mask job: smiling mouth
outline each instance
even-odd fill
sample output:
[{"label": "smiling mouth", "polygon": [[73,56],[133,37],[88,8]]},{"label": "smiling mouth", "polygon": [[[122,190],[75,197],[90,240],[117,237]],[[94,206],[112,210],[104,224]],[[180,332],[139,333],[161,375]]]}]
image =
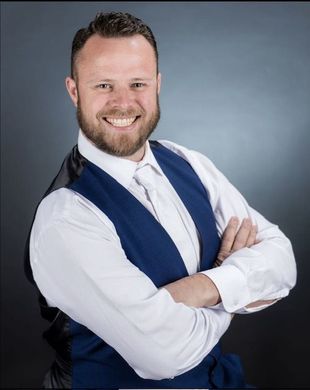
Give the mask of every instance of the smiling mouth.
[{"label": "smiling mouth", "polygon": [[127,127],[133,124],[140,116],[136,116],[132,117],[124,118],[120,118],[104,117],[103,119],[111,125],[115,127]]}]

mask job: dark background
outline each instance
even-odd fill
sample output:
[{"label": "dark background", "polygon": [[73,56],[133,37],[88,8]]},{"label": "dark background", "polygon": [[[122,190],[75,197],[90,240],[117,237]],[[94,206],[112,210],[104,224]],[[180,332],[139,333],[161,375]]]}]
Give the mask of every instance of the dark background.
[{"label": "dark background", "polygon": [[310,67],[310,2],[175,2],[114,2],[2,2],[1,7],[1,210],[2,241],[1,286],[1,333],[2,387],[38,387],[52,359],[53,353],[40,337],[47,324],[40,318],[35,292],[24,276],[22,264],[23,246],[35,207],[65,155],[76,141],[77,131],[75,112],[64,86],[64,77],[68,75],[71,41],[77,29],[87,25],[98,11],[124,11],[132,13],[150,25],[158,41],[160,66],[163,77],[161,96],[162,119],[153,138],[172,140],[208,155],[255,208],[273,222],[277,223],[292,241],[298,266],[298,281],[296,287],[287,298],[265,311],[250,315],[236,316],[224,339],[224,350],[237,352],[243,360],[248,382],[260,387],[310,387],[309,370],[309,249],[309,201]]}]

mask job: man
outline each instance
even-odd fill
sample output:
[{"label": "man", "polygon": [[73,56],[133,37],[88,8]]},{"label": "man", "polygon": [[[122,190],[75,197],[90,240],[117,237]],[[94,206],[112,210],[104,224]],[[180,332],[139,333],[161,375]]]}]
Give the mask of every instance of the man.
[{"label": "man", "polygon": [[147,141],[159,121],[160,114],[158,97],[161,83],[156,42],[150,28],[132,15],[120,13],[98,14],[88,28],[77,31],[72,45],[71,76],[66,79],[67,90],[77,110],[77,117],[80,128],[78,144],[66,158],[61,169],[38,207],[31,233],[29,249],[30,259],[26,258],[26,271],[39,290],[42,314],[52,323],[44,335],[57,352],[56,360],[45,378],[44,387],[51,388],[202,388],[245,387],[241,365],[236,355],[223,355],[218,342],[229,326],[234,313],[247,313],[260,310],[288,295],[296,280],[296,270],[291,244],[280,230],[251,208],[240,194],[204,155],[168,141]]}]

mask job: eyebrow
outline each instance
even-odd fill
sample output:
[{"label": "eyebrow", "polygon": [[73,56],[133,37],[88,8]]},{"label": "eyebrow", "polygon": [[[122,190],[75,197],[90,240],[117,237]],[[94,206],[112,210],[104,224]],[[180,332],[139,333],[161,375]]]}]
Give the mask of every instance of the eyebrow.
[{"label": "eyebrow", "polygon": [[150,78],[134,78],[130,80],[132,81],[136,81],[140,80],[145,81],[151,81],[154,79]]},{"label": "eyebrow", "polygon": [[[111,79],[92,79],[87,82],[87,84],[90,84],[94,82],[113,82],[117,80]],[[141,78],[136,77],[131,79],[129,80],[131,81],[151,81],[154,79],[150,78],[145,78],[141,77]]]}]

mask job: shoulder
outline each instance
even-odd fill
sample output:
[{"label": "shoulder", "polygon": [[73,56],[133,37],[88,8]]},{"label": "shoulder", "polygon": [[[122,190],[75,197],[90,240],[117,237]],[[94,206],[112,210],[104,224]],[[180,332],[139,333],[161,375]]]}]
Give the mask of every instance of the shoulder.
[{"label": "shoulder", "polygon": [[160,139],[158,142],[183,158],[190,164],[200,179],[209,194],[211,202],[215,200],[218,196],[219,188],[223,180],[227,180],[224,176],[210,159],[205,155],[197,151],[168,140],[164,140]]},{"label": "shoulder", "polygon": [[198,165],[203,165],[204,169],[208,170],[211,173],[218,172],[218,170],[215,165],[207,156],[202,153],[192,149],[190,149],[186,147],[176,143],[169,140],[165,140],[160,139],[158,142],[169,149],[177,154],[182,157],[194,166],[194,168]]},{"label": "shoulder", "polygon": [[43,233],[55,228],[59,230],[68,228],[78,230],[92,232],[95,234],[107,235],[111,236],[112,235],[116,236],[116,233],[114,225],[108,217],[92,203],[87,199],[81,195],[71,190],[64,187],[54,191],[44,198],[40,203],[37,210],[32,228],[32,235],[35,240],[39,238]]}]

